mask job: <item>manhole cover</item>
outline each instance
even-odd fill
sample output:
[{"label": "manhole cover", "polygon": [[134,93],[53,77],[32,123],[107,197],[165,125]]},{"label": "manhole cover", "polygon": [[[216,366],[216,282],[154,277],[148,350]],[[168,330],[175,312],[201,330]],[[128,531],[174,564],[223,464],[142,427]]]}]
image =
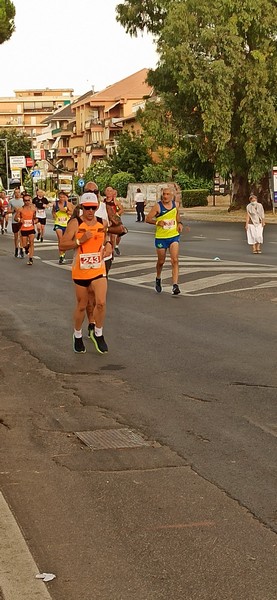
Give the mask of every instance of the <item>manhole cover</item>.
[{"label": "manhole cover", "polygon": [[115,429],[113,430],[100,430],[94,431],[76,432],[76,436],[90,448],[94,450],[107,449],[118,449],[150,446],[151,442],[143,439],[139,434],[127,429]]}]

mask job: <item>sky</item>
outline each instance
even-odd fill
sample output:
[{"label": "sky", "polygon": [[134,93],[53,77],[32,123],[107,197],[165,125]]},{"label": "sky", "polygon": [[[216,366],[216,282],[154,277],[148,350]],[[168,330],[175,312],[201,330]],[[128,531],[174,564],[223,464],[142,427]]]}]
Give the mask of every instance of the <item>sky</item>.
[{"label": "sky", "polygon": [[139,34],[137,38],[132,38],[116,20],[115,9],[121,0],[79,0],[75,2],[67,0],[13,0],[16,10],[15,24],[16,30],[11,39],[0,46],[0,62],[1,68],[0,97],[13,96],[16,89],[73,88],[76,97],[92,89],[98,91],[144,68],[155,68],[158,58],[151,35]]}]

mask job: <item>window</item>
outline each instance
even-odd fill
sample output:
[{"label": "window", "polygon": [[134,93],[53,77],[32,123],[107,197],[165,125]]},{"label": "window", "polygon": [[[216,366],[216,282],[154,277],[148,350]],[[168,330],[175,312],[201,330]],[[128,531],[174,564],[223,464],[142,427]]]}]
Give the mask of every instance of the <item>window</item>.
[{"label": "window", "polygon": [[31,116],[31,125],[36,125],[36,116]]}]

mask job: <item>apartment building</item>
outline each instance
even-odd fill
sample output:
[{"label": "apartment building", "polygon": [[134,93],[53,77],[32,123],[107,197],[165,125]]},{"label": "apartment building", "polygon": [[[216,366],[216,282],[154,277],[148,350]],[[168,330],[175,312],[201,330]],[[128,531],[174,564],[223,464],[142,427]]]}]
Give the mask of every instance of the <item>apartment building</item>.
[{"label": "apartment building", "polygon": [[73,150],[70,146],[70,139],[73,134],[73,131],[75,127],[75,116],[72,110],[72,106],[69,104],[59,109],[42,121],[44,128],[41,133],[36,138],[37,147],[46,151],[46,153],[49,159],[54,161],[58,167],[72,172],[75,168],[75,163],[73,154]]},{"label": "apartment building", "polygon": [[84,173],[93,161],[108,157],[116,147],[118,135],[122,132],[123,127],[122,118],[130,116],[134,116],[137,109],[144,105],[144,100],[152,95],[153,89],[146,82],[148,69],[143,69],[131,75],[99,92],[88,92],[73,102],[72,107],[76,122],[69,144],[74,156],[75,168],[78,173]]},{"label": "apartment building", "polygon": [[36,138],[42,131],[45,126],[42,121],[57,109],[69,104],[74,100],[73,89],[69,88],[51,89],[42,89],[15,90],[15,97],[0,97],[0,127],[5,129],[14,128],[25,132],[28,136]]}]

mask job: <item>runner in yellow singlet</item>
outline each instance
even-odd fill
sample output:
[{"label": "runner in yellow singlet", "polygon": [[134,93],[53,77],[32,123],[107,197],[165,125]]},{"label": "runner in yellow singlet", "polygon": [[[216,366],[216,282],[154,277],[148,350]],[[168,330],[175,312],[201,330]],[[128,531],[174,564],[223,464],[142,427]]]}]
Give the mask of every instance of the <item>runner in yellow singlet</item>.
[{"label": "runner in yellow singlet", "polygon": [[179,267],[178,259],[179,257],[179,246],[180,234],[184,228],[180,218],[179,209],[176,205],[173,199],[173,194],[170,188],[164,188],[162,192],[162,199],[152,207],[146,218],[146,222],[152,224],[156,224],[155,244],[157,255],[155,288],[157,293],[162,293],[161,276],[162,270],[166,257],[166,253],[169,248],[172,269],[172,295],[176,296],[180,294],[180,289],[178,285]]},{"label": "runner in yellow singlet", "polygon": [[56,233],[58,241],[59,253],[59,264],[63,263],[65,259],[65,253],[62,251],[60,246],[61,240],[66,230],[67,224],[73,212],[74,208],[72,204],[68,199],[68,195],[62,191],[58,193],[58,198],[55,202],[52,209],[52,214],[54,221],[54,228],[53,228]]}]

